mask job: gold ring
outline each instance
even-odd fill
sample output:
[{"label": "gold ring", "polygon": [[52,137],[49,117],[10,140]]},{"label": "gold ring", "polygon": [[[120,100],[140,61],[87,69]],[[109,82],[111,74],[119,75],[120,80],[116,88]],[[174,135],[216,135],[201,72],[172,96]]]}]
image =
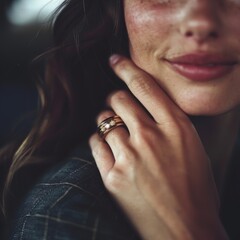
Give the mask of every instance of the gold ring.
[{"label": "gold ring", "polygon": [[125,124],[121,118],[119,116],[115,115],[115,116],[110,117],[104,120],[98,125],[97,130],[98,133],[100,137],[104,139],[109,132],[117,127],[121,126],[125,126]]}]

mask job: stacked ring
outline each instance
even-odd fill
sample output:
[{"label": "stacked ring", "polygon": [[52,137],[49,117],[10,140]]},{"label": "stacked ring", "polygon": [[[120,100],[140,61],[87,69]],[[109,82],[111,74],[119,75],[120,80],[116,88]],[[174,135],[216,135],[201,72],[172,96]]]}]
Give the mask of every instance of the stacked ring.
[{"label": "stacked ring", "polygon": [[125,126],[125,124],[121,118],[119,116],[115,115],[115,116],[110,117],[104,120],[98,125],[97,130],[98,133],[100,137],[104,139],[109,132],[117,127],[121,126]]}]

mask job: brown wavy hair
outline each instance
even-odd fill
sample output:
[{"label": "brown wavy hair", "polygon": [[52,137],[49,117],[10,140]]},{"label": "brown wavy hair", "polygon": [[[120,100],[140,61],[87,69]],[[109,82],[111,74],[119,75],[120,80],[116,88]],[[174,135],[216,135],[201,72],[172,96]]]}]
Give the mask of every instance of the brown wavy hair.
[{"label": "brown wavy hair", "polygon": [[[122,0],[65,0],[57,10],[53,17],[53,26],[54,47],[49,53],[45,54],[46,67],[45,72],[45,77],[38,82],[38,86],[40,102],[39,114],[32,129],[22,142],[7,148],[7,150],[2,151],[1,158],[8,161],[10,164],[4,187],[3,198],[5,203],[4,210],[12,209],[11,202],[21,199],[18,195],[27,190],[36,179],[50,166],[61,160],[76,146],[82,142],[87,141],[90,135],[95,129],[95,122],[96,116],[100,110],[104,108],[106,96],[112,91],[122,87],[121,82],[112,72],[108,64],[108,58],[113,53],[119,53],[128,55],[128,42],[123,13]],[[37,174],[31,175],[32,169],[36,169]]]}]

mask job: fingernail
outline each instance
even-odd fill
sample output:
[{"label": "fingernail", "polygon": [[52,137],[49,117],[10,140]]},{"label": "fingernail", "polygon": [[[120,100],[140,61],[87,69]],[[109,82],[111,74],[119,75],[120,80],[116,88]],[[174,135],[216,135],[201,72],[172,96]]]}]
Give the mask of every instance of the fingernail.
[{"label": "fingernail", "polygon": [[117,54],[112,54],[114,55],[110,56],[109,61],[110,65],[113,66],[115,65],[120,61],[121,57],[121,56]]}]

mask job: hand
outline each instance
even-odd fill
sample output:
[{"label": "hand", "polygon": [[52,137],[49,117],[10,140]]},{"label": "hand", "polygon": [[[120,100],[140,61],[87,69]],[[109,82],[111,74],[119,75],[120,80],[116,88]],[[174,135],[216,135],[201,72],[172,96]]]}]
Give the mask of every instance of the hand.
[{"label": "hand", "polygon": [[218,216],[219,201],[208,158],[203,146],[195,129],[191,122],[183,111],[171,101],[154,79],[145,72],[137,67],[131,60],[116,55],[112,61],[112,67],[115,72],[127,85],[131,93],[124,91],[115,92],[108,98],[108,103],[114,112],[108,111],[103,112],[99,115],[98,123],[108,117],[116,114],[121,116],[127,128],[119,127],[109,132],[104,142],[96,133],[90,140],[91,147],[105,186],[118,202],[131,220],[143,238],[152,240],[159,239],[202,239],[227,239],[225,233]]}]

